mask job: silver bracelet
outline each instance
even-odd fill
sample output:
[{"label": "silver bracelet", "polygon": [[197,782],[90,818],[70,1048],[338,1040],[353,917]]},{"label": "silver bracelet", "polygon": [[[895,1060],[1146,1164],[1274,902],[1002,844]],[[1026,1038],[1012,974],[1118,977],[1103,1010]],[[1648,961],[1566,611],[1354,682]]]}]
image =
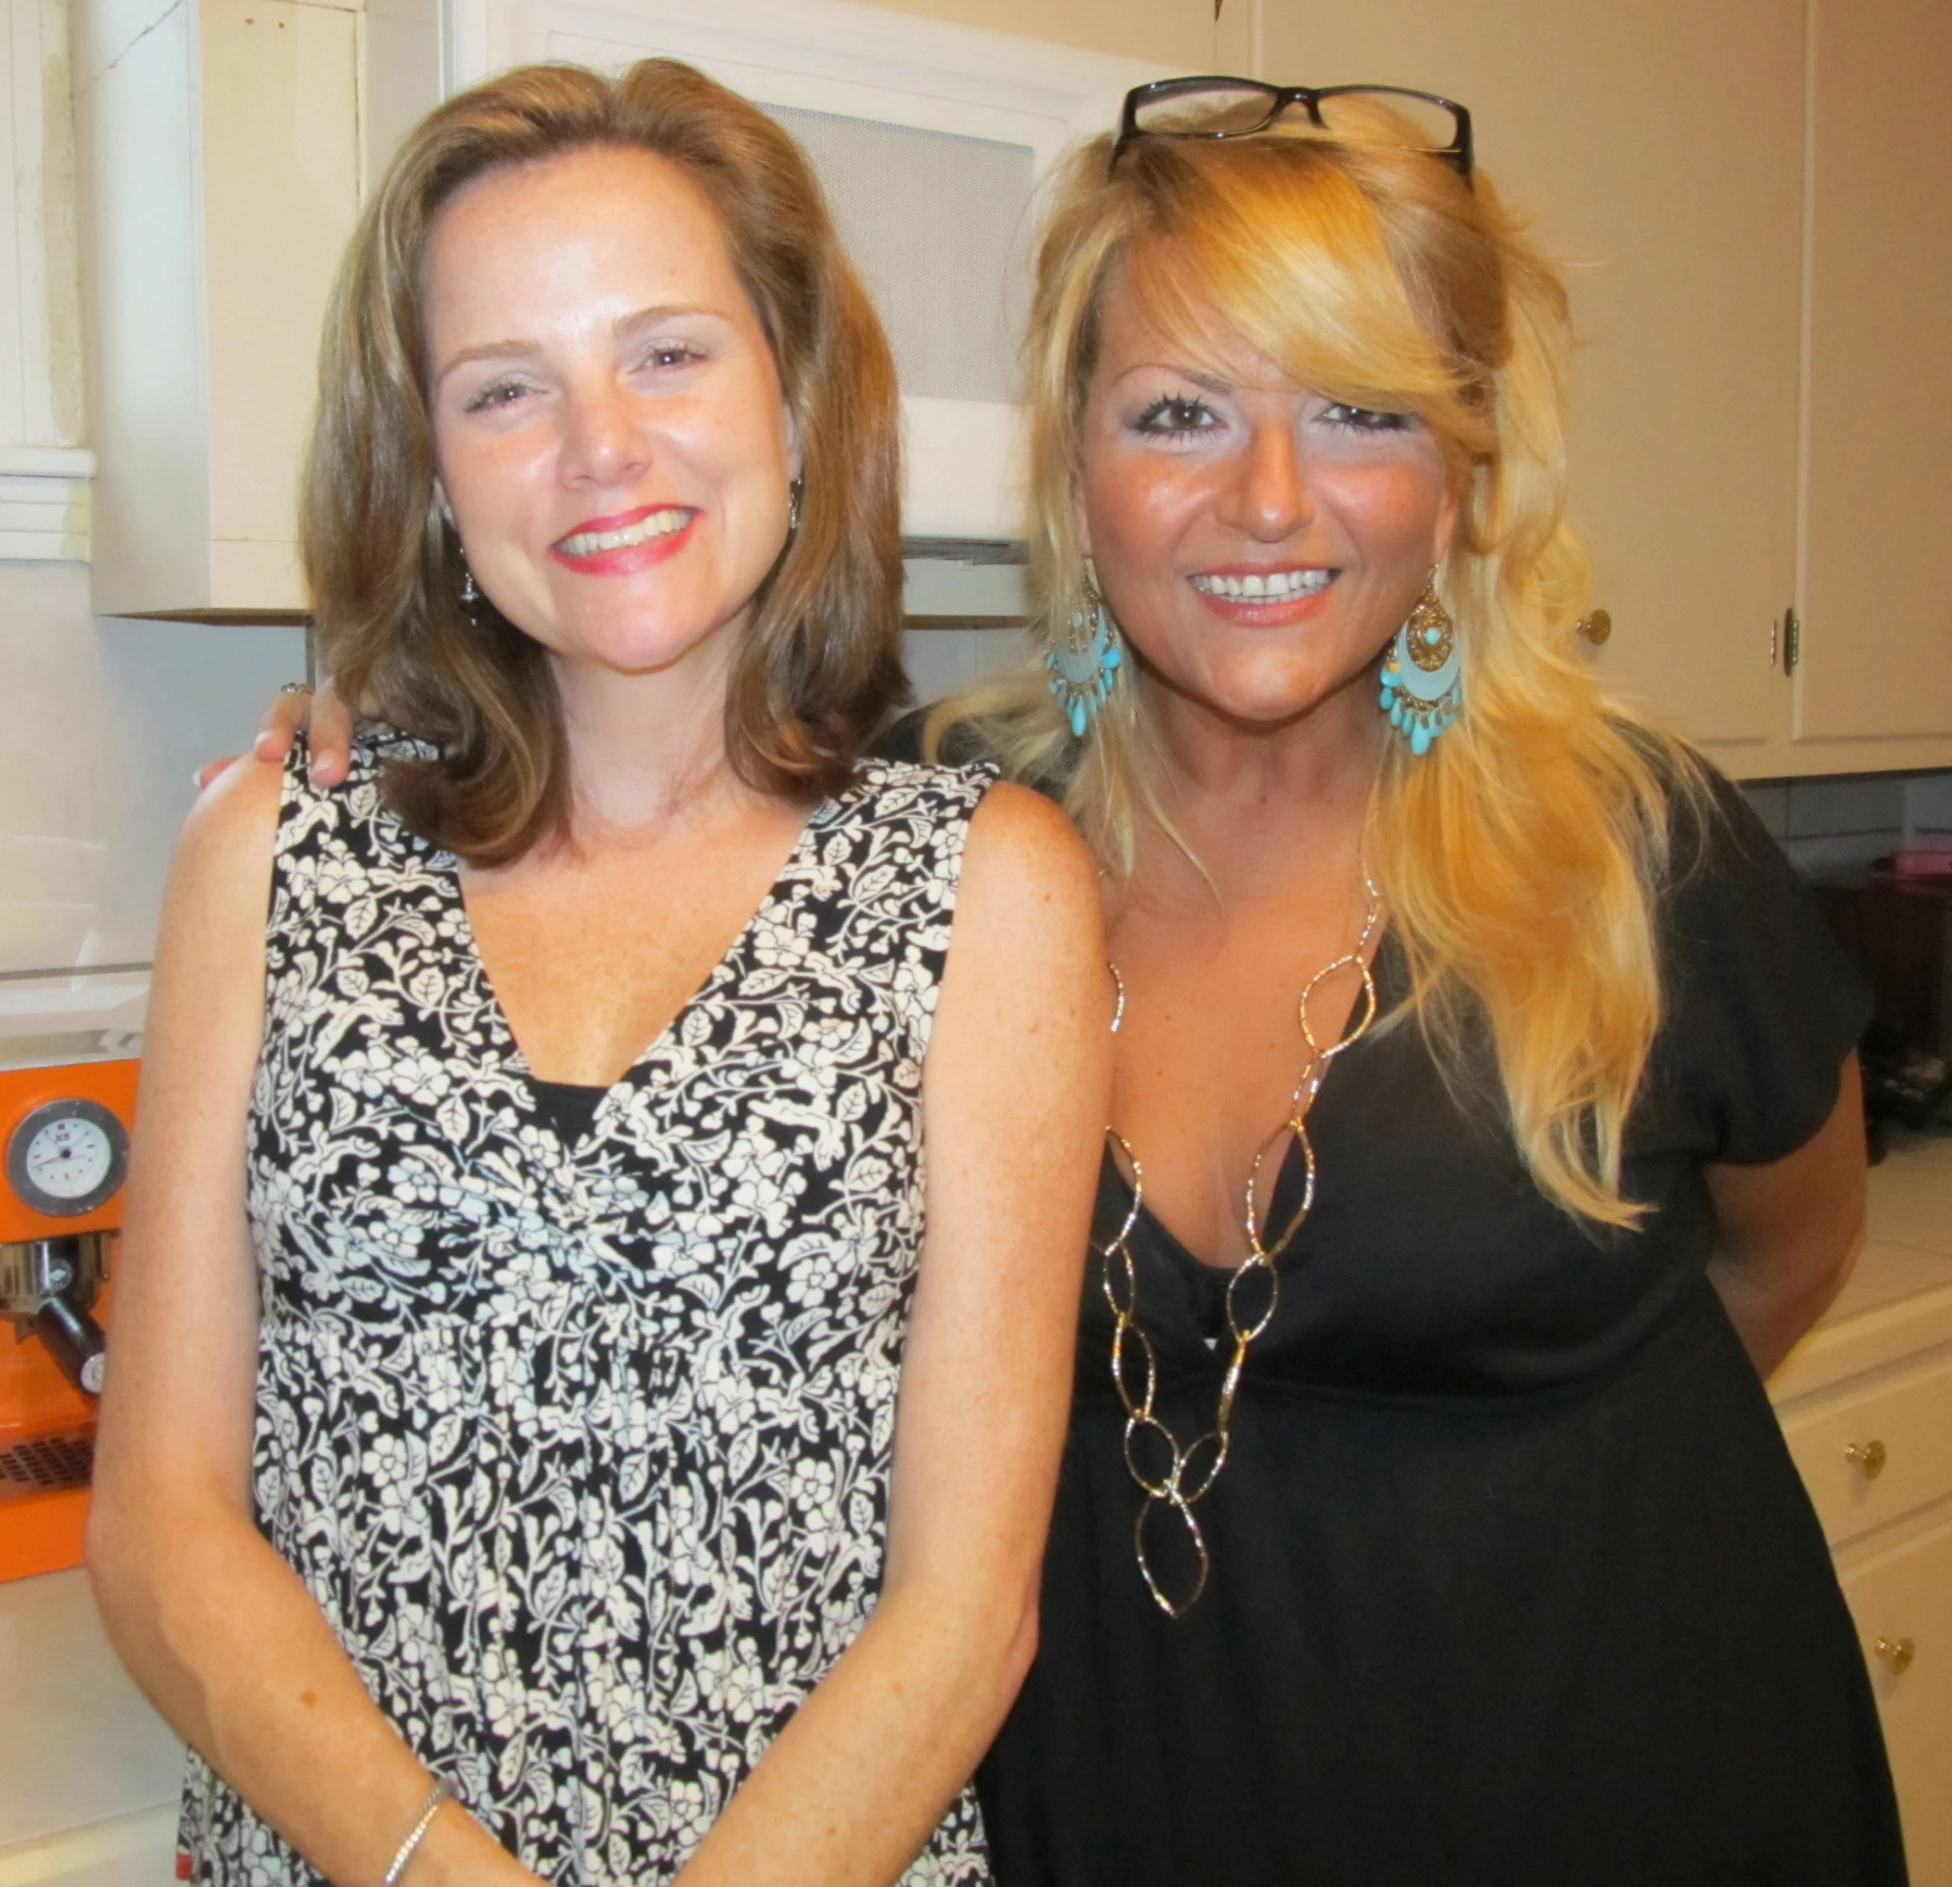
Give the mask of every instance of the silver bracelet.
[{"label": "silver bracelet", "polygon": [[453,1790],[445,1778],[437,1779],[418,1816],[382,1878],[382,1887],[398,1887],[399,1880],[443,1804],[455,1798]]}]

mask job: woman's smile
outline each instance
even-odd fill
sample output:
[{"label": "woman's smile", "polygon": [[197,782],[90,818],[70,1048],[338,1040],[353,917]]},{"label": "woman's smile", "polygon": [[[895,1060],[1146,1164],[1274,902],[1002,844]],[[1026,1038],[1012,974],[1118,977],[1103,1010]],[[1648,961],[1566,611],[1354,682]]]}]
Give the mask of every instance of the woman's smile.
[{"label": "woman's smile", "polygon": [[587,575],[616,576],[633,574],[677,555],[690,537],[701,513],[694,507],[646,505],[618,516],[585,520],[550,547],[550,554],[566,567]]},{"label": "woman's smile", "polygon": [[1242,567],[1197,572],[1186,580],[1207,608],[1226,621],[1251,627],[1279,627],[1308,619],[1320,612],[1340,572],[1332,568],[1304,566]]}]

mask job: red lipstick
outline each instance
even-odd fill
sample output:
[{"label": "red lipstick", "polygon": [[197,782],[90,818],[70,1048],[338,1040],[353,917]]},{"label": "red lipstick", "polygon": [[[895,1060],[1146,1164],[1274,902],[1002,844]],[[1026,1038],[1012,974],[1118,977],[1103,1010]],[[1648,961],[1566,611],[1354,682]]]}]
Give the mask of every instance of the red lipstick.
[{"label": "red lipstick", "polygon": [[[623,513],[582,521],[550,546],[550,555],[562,566],[582,574],[610,576],[628,575],[657,565],[677,555],[690,538],[702,513],[684,506],[652,504]],[[631,531],[649,518],[683,513],[683,522],[675,528],[663,529],[634,542],[574,548],[578,540]]]}]

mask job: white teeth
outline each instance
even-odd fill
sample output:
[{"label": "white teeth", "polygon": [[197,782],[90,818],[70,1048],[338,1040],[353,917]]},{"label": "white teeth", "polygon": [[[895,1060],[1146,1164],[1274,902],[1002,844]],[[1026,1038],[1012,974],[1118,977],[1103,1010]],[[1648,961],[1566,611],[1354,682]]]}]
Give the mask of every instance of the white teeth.
[{"label": "white teeth", "polygon": [[685,508],[666,508],[652,513],[630,525],[613,530],[574,533],[560,540],[555,548],[568,555],[586,557],[613,550],[634,546],[681,529],[693,514]]},{"label": "white teeth", "polygon": [[1265,573],[1249,573],[1243,576],[1197,574],[1189,580],[1202,593],[1231,600],[1285,601],[1300,596],[1318,593],[1328,587],[1335,574],[1332,570],[1315,568],[1270,571]]}]

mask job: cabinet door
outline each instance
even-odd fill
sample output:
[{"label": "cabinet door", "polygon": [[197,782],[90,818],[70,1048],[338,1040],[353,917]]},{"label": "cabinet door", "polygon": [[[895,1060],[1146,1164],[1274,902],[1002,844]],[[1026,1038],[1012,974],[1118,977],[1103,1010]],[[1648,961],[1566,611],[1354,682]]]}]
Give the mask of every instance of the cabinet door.
[{"label": "cabinet door", "polygon": [[[1952,261],[1952,9],[1941,0],[1813,0],[1812,169],[1803,661],[1796,688],[1796,738],[1808,740],[1952,734]],[[1881,764],[1863,748],[1831,765]]]},{"label": "cabinet door", "polygon": [[203,40],[204,238],[208,300],[211,601],[220,606],[302,603],[294,540],[299,469],[313,402],[320,328],[335,270],[357,218],[359,180],[356,13],[291,0],[199,0]]},{"label": "cabinet door", "polygon": [[1952,1513],[1891,1548],[1844,1571],[1842,1581],[1871,1670],[1903,1818],[1912,1887],[1952,1887],[1952,1794],[1945,1785],[1952,1774]]},{"label": "cabinet door", "polygon": [[1381,81],[1443,92],[1472,108],[1482,162],[1508,203],[1533,216],[1543,246],[1566,263],[1580,343],[1572,416],[1572,513],[1595,553],[1596,597],[1614,616],[1614,638],[1597,658],[1605,679],[1706,743],[1731,743],[1722,763],[1739,769],[1746,746],[1787,730],[1787,690],[1772,660],[1772,625],[1791,601],[1799,325],[1802,71],[1802,0],[1635,0],[1474,0],[1439,8],[1420,0],[1261,0],[1259,57],[1264,77],[1294,83]]}]

